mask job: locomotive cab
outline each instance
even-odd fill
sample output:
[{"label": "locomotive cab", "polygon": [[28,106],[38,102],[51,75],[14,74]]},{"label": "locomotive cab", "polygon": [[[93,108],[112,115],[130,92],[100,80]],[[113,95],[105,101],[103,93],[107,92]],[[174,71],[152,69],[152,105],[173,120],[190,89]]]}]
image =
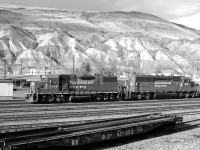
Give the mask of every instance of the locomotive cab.
[{"label": "locomotive cab", "polygon": [[33,103],[38,101],[38,94],[42,92],[41,90],[43,89],[47,89],[47,85],[46,81],[31,81],[30,83],[30,87],[27,88],[26,97],[27,101],[31,102]]},{"label": "locomotive cab", "polygon": [[59,79],[57,75],[47,75],[45,79],[38,81],[32,81],[30,84],[30,88],[27,89],[27,92],[26,97],[27,101],[33,103],[49,101],[51,99],[51,95],[58,93],[59,89]]}]

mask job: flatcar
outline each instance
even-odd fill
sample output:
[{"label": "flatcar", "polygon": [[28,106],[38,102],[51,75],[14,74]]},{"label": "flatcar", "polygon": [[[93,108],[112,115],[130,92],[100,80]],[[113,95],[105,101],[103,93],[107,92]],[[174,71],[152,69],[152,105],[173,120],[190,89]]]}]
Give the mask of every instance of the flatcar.
[{"label": "flatcar", "polygon": [[122,79],[115,76],[106,76],[99,74],[92,76],[80,76],[72,74],[64,74],[60,75],[47,75],[46,78],[40,81],[31,82],[30,87],[27,92],[27,101],[33,103],[42,103],[65,102],[75,102],[98,101],[103,101],[126,100],[157,99],[161,98],[165,99],[168,98],[174,98],[199,97],[199,85],[194,83],[190,78],[181,76],[174,76],[140,75],[134,75],[127,79]]}]

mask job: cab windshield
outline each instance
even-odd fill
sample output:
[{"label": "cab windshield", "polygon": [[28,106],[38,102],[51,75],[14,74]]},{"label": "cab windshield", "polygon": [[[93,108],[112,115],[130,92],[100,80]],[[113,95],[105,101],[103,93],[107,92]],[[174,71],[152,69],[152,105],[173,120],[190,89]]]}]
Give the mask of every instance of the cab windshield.
[{"label": "cab windshield", "polygon": [[47,83],[43,81],[39,81],[38,80],[37,85],[39,88],[43,88],[47,89]]}]

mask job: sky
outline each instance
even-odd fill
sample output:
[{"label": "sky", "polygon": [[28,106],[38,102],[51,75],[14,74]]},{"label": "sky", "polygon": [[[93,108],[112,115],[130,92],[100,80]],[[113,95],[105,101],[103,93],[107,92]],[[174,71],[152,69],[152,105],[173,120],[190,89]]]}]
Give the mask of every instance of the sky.
[{"label": "sky", "polygon": [[200,31],[200,0],[0,0],[0,4],[10,4],[25,5],[32,6],[49,7],[58,8],[71,9],[89,11],[138,11],[140,12],[152,14],[167,20],[182,24],[192,28],[199,29]]}]

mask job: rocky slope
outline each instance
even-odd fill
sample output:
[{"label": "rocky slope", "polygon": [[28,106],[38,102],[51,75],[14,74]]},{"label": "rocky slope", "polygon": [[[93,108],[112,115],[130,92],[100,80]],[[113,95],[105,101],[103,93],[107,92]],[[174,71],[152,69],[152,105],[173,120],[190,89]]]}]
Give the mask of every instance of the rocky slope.
[{"label": "rocky slope", "polygon": [[43,67],[57,69],[61,72],[72,73],[73,63],[74,61],[76,73],[84,62],[90,63],[92,72],[99,73],[110,73],[115,74],[134,73],[142,73],[147,74],[168,72],[169,73],[180,73],[189,74],[198,73],[200,50],[200,31],[176,24],[155,16],[138,12],[88,12],[69,10],[48,9],[31,7],[7,6],[0,6],[0,49],[5,50],[7,62],[11,64],[16,64],[23,63],[23,66],[32,67]]}]

